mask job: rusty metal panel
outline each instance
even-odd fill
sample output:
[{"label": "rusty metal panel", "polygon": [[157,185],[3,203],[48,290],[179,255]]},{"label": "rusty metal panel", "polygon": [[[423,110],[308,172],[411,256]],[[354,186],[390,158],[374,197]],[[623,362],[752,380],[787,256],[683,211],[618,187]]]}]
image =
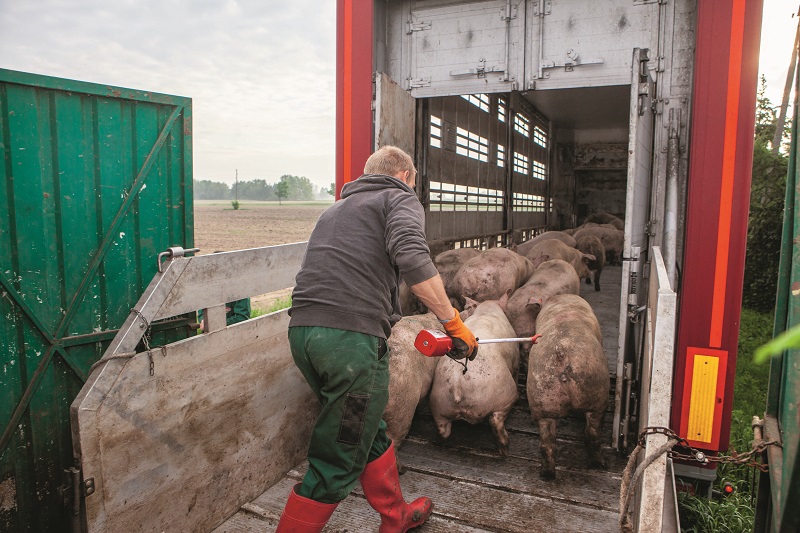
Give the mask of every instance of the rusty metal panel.
[{"label": "rusty metal panel", "polygon": [[91,404],[91,416],[79,418],[78,438],[95,441],[82,447],[83,477],[94,480],[94,493],[86,497],[86,517],[89,531],[208,531],[223,521],[244,502],[257,496],[303,458],[319,404],[292,361],[287,337],[288,313],[284,310],[163,347],[152,354],[153,367],[148,353],[137,353],[116,372],[113,386],[107,391],[95,387],[83,401]]},{"label": "rusty metal panel", "polygon": [[[308,243],[296,243],[167,260],[147,287],[71,406],[73,441],[84,479],[92,479],[93,493],[85,495],[85,525],[88,531],[123,530],[163,531],[167,524],[176,531],[207,531],[234,512],[245,501],[261,492],[303,456],[318,403],[292,361],[287,338],[288,316],[286,310],[229,326],[213,327],[212,311],[222,303],[292,286]],[[158,317],[166,318],[193,309],[206,309],[210,332],[145,352],[136,348],[148,324]]]},{"label": "rusty metal panel", "polygon": [[414,155],[414,150],[416,126],[416,103],[413,97],[385,74],[380,72],[376,76],[375,132],[375,150],[383,146],[389,145],[396,146],[408,153]]},{"label": "rusty metal panel", "polygon": [[[5,495],[14,495],[0,507],[0,529],[18,531],[67,531],[72,515],[59,491],[72,483],[64,470],[73,466],[68,409],[92,367],[112,338],[156,269],[156,255],[170,245],[193,245],[191,122],[191,99],[49,77],[0,69],[0,147],[4,156],[0,171],[0,355],[4,371],[0,378],[0,484]],[[187,336],[185,320],[181,329],[154,334],[153,343],[165,343]]]},{"label": "rusty metal panel", "polygon": [[[645,330],[645,345],[642,367],[642,388],[640,417],[638,433],[646,427],[668,427],[670,417],[674,354],[677,295],[672,289],[660,249],[653,246],[649,280],[648,307]],[[666,454],[652,461],[645,470],[635,492],[636,531],[662,531],[662,523],[664,516],[666,478],[668,474]],[[669,439],[664,435],[651,434],[646,437],[644,450],[640,457],[640,462],[648,458]]]}]

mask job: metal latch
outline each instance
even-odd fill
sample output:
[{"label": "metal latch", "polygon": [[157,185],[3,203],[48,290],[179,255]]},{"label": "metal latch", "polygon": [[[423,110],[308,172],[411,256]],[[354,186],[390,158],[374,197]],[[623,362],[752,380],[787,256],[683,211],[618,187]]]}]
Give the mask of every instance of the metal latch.
[{"label": "metal latch", "polygon": [[432,27],[432,22],[426,22],[422,21],[416,22],[409,20],[407,24],[408,24],[407,34],[409,35],[414,32],[428,30]]},{"label": "metal latch", "polygon": [[595,64],[604,64],[604,59],[600,58],[586,59],[582,59],[574,49],[568,49],[566,52],[566,59],[563,61],[542,61],[541,68],[546,69],[558,67],[564,67],[566,72],[573,71],[575,67],[582,65]]},{"label": "metal latch", "polygon": [[429,87],[431,84],[431,78],[430,77],[426,78],[422,78],[418,79],[408,78],[408,88]]},{"label": "metal latch", "polygon": [[163,274],[163,263],[162,259],[166,258],[167,261],[171,261],[176,258],[180,257],[184,257],[186,253],[195,253],[201,250],[198,248],[185,249],[179,246],[170,247],[164,252],[159,253],[157,259],[158,272]]},{"label": "metal latch", "polygon": [[491,73],[494,72],[505,72],[505,67],[495,66],[497,65],[486,68],[486,60],[481,57],[476,68],[472,68],[457,70],[451,70],[449,73],[450,76],[456,76],[475,75],[479,78],[485,77],[487,72]]}]

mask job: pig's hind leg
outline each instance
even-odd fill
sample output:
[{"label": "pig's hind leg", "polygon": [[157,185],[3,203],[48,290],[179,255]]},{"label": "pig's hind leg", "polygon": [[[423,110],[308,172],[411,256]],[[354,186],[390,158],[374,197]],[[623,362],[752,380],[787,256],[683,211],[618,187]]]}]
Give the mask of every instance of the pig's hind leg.
[{"label": "pig's hind leg", "polygon": [[452,421],[442,418],[434,418],[439,434],[441,439],[444,440],[448,439],[451,433],[452,427]]},{"label": "pig's hind leg", "polygon": [[606,468],[606,463],[602,451],[602,441],[600,433],[601,426],[604,413],[590,412],[585,413],[586,426],[585,430],[586,446],[589,459],[589,468]]},{"label": "pig's hind leg", "polygon": [[503,456],[507,456],[509,447],[509,436],[504,424],[507,417],[507,412],[493,412],[489,418],[489,423],[496,438],[498,452]]},{"label": "pig's hind leg", "polygon": [[540,447],[542,463],[542,468],[540,472],[540,476],[545,479],[555,479],[556,474],[555,469],[555,454],[556,434],[557,418],[542,418],[538,420],[540,436]]}]

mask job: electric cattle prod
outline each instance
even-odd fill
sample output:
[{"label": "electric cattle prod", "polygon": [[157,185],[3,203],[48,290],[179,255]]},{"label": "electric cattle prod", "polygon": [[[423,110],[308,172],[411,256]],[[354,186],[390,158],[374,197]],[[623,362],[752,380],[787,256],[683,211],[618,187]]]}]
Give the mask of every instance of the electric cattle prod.
[{"label": "electric cattle prod", "polygon": [[[414,343],[415,348],[427,357],[437,357],[445,355],[453,348],[453,342],[450,336],[443,332],[431,329],[423,329],[417,336]],[[539,333],[531,337],[508,338],[488,339],[476,339],[478,344],[505,343],[512,343],[531,342],[535,345],[541,336]]]}]

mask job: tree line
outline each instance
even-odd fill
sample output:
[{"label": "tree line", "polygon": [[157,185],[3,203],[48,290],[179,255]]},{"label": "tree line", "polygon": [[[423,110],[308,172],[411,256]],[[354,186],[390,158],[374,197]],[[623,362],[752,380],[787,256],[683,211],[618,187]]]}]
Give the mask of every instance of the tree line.
[{"label": "tree line", "polygon": [[330,187],[315,187],[308,178],[283,174],[276,183],[268,183],[263,179],[255,179],[247,181],[240,181],[234,185],[208,180],[194,180],[194,198],[201,200],[285,200],[306,201],[322,199],[331,199],[333,183]]},{"label": "tree line", "polygon": [[773,149],[775,139],[781,139],[784,149],[789,147],[785,144],[790,140],[791,120],[787,120],[781,132],[777,133],[777,107],[765,96],[766,82],[762,75],[757,100],[754,151],[746,259],[744,277],[743,305],[762,312],[774,312],[778,271],[781,249],[782,231],[788,164],[788,156]]}]

